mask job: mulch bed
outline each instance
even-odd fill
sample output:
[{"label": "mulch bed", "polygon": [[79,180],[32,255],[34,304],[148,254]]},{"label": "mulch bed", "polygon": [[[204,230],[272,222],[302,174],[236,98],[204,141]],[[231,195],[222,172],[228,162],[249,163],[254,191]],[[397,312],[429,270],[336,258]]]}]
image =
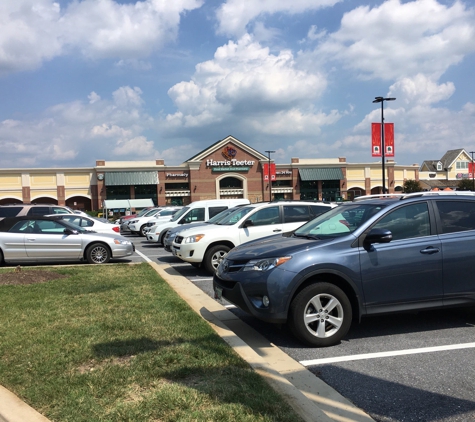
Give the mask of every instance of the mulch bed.
[{"label": "mulch bed", "polygon": [[42,283],[47,282],[51,280],[68,277],[66,275],[57,273],[53,271],[33,270],[24,271],[21,267],[16,267],[16,269],[10,272],[0,273],[0,285],[25,285],[37,283]]}]

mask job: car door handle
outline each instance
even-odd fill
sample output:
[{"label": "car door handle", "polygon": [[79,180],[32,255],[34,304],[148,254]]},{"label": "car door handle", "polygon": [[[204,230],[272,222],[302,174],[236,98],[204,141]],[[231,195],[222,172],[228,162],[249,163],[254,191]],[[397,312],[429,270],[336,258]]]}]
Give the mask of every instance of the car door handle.
[{"label": "car door handle", "polygon": [[279,229],[274,229],[273,232],[280,232],[283,230]]},{"label": "car door handle", "polygon": [[431,254],[438,253],[440,251],[439,248],[429,247],[426,248],[421,250],[420,252],[423,254]]}]

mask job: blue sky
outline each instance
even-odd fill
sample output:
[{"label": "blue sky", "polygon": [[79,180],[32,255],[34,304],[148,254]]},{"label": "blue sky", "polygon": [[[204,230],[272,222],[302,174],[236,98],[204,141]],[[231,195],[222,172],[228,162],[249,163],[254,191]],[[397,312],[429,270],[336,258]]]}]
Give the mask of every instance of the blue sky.
[{"label": "blue sky", "polygon": [[229,134],[260,151],[274,150],[276,163],[289,163],[291,158],[327,158],[346,157],[348,162],[377,162],[371,155],[371,122],[381,122],[380,106],[372,103],[375,96],[397,97],[396,101],[385,103],[385,121],[395,124],[395,162],[406,165],[439,158],[449,149],[475,150],[475,9],[472,1],[426,0],[293,0],[140,0],[1,0],[0,7],[0,167],[91,167],[96,160],[123,161],[164,159],[166,165],[177,165]]}]

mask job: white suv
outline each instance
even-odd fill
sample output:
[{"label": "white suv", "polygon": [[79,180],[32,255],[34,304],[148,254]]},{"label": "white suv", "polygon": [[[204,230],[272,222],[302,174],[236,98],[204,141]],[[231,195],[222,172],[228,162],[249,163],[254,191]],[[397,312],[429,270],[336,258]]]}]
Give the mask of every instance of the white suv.
[{"label": "white suv", "polygon": [[137,234],[141,236],[146,236],[146,230],[148,222],[153,219],[157,221],[164,220],[166,221],[172,218],[174,214],[178,211],[184,207],[178,206],[176,207],[170,207],[158,208],[155,210],[145,214],[144,216],[138,217],[131,219],[128,224],[128,228],[133,234]]},{"label": "white suv", "polygon": [[216,270],[220,261],[231,249],[240,244],[271,235],[295,230],[306,222],[336,206],[336,204],[318,202],[294,201],[280,201],[252,204],[241,207],[216,224],[191,228],[177,234],[172,246],[173,254],[183,260],[197,266],[202,266],[209,272],[213,274]]}]

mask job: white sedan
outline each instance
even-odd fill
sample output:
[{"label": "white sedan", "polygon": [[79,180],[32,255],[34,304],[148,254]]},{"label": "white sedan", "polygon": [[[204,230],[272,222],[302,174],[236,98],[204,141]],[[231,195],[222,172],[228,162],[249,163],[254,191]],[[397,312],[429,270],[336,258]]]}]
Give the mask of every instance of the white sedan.
[{"label": "white sedan", "polygon": [[76,214],[61,214],[60,218],[72,224],[80,227],[88,231],[99,233],[120,234],[120,226],[117,224],[106,222],[103,220],[92,217],[88,217]]}]

